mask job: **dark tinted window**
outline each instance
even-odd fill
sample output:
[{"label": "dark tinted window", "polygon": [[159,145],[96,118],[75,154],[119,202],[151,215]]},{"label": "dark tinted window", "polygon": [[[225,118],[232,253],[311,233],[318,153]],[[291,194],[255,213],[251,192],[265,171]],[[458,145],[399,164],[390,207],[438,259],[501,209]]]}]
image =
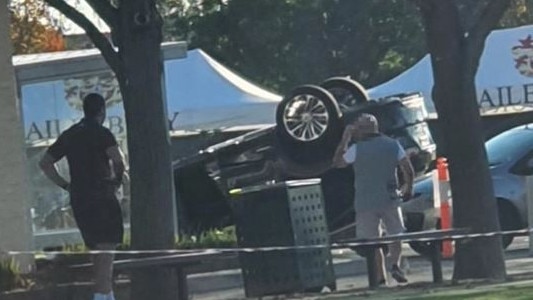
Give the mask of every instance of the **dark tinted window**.
[{"label": "dark tinted window", "polygon": [[398,101],[393,101],[389,103],[380,107],[379,111],[376,116],[383,132],[385,132],[402,128],[415,124],[420,123],[425,121],[425,117],[424,110],[423,106],[413,107],[408,107],[404,105]]}]

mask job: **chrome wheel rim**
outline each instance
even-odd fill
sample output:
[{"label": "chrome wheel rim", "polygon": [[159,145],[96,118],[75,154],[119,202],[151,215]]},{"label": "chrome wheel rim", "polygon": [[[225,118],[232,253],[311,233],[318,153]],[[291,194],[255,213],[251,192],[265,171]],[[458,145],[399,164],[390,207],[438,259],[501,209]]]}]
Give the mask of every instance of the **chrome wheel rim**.
[{"label": "chrome wheel rim", "polygon": [[325,104],[321,99],[313,95],[305,94],[297,95],[288,101],[284,108],[283,116],[283,120],[286,131],[295,139],[299,141],[306,142],[312,141],[317,139],[323,135],[327,129],[328,123],[330,117]]}]

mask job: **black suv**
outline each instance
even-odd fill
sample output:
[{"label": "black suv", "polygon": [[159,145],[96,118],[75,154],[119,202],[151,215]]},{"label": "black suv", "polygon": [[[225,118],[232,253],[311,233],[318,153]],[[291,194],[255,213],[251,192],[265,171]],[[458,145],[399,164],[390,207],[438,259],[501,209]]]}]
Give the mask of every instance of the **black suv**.
[{"label": "black suv", "polygon": [[331,169],[331,159],[346,125],[362,113],[371,113],[377,117],[381,132],[398,140],[410,156],[417,174],[423,174],[435,158],[436,148],[426,122],[427,114],[422,97],[419,93],[395,95],[379,99],[370,100],[362,86],[349,78],[335,77],[327,80],[319,86],[306,85],[295,88],[278,104],[276,115],[276,125],[251,132],[201,150],[195,155],[174,162],[175,185],[177,193],[180,230],[190,233],[233,224],[232,213],[228,202],[230,189],[292,179],[321,178],[329,229],[333,231],[353,222],[353,172],[351,168]]}]

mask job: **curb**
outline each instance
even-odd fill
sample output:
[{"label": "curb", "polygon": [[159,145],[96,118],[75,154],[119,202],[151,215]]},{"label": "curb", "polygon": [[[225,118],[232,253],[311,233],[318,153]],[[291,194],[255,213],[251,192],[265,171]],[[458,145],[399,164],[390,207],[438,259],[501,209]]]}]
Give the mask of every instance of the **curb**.
[{"label": "curb", "polygon": [[[229,270],[200,274],[196,274],[188,276],[188,284],[190,292],[196,294],[208,293],[216,291],[226,290],[240,288],[244,288],[242,274],[240,269],[232,269],[234,270]],[[333,259],[335,277],[336,275],[337,280],[341,278],[366,274],[366,263],[364,259],[358,257],[352,259],[348,258],[342,259]]]}]

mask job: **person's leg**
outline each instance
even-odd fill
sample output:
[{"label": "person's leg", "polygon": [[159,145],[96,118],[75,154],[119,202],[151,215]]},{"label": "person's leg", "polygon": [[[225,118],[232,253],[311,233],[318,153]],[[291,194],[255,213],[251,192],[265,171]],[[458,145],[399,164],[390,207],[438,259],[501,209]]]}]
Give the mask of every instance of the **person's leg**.
[{"label": "person's leg", "polygon": [[382,249],[381,248],[376,251],[375,250],[376,259],[377,275],[378,283],[386,283],[386,276],[385,261],[385,257]]},{"label": "person's leg", "polygon": [[[373,238],[380,236],[380,219],[376,211],[362,211],[356,213],[356,236],[358,239]],[[380,284],[386,282],[386,276],[383,251],[380,248],[379,250],[375,251],[376,259],[376,263],[377,279]]]},{"label": "person's leg", "polygon": [[[93,257],[94,274],[95,290],[95,300],[98,294],[108,297],[102,299],[109,300],[113,300],[114,298],[112,290],[113,286],[113,266],[114,254],[110,253],[103,253],[99,254],[95,254]],[[94,250],[103,250],[101,251],[116,250],[116,244],[97,244]]]},{"label": "person's leg", "polygon": [[[396,207],[386,208],[382,213],[382,219],[388,234],[392,235],[404,233],[405,231],[401,209],[402,208]],[[399,241],[389,245],[389,253],[391,264],[391,272],[393,276],[398,282],[403,283],[408,281],[400,268],[401,258],[402,245],[401,241]]]},{"label": "person's leg", "polygon": [[[110,251],[115,250],[122,241],[123,235],[123,224],[120,206],[117,200],[110,194],[107,199],[99,200],[97,207],[92,215],[92,223],[90,228],[93,234],[91,241],[95,241],[96,250]],[[94,256],[94,267],[95,289],[96,293],[101,293],[106,295],[106,300],[114,300],[113,289],[113,266],[114,254],[110,253],[102,253]]]}]

